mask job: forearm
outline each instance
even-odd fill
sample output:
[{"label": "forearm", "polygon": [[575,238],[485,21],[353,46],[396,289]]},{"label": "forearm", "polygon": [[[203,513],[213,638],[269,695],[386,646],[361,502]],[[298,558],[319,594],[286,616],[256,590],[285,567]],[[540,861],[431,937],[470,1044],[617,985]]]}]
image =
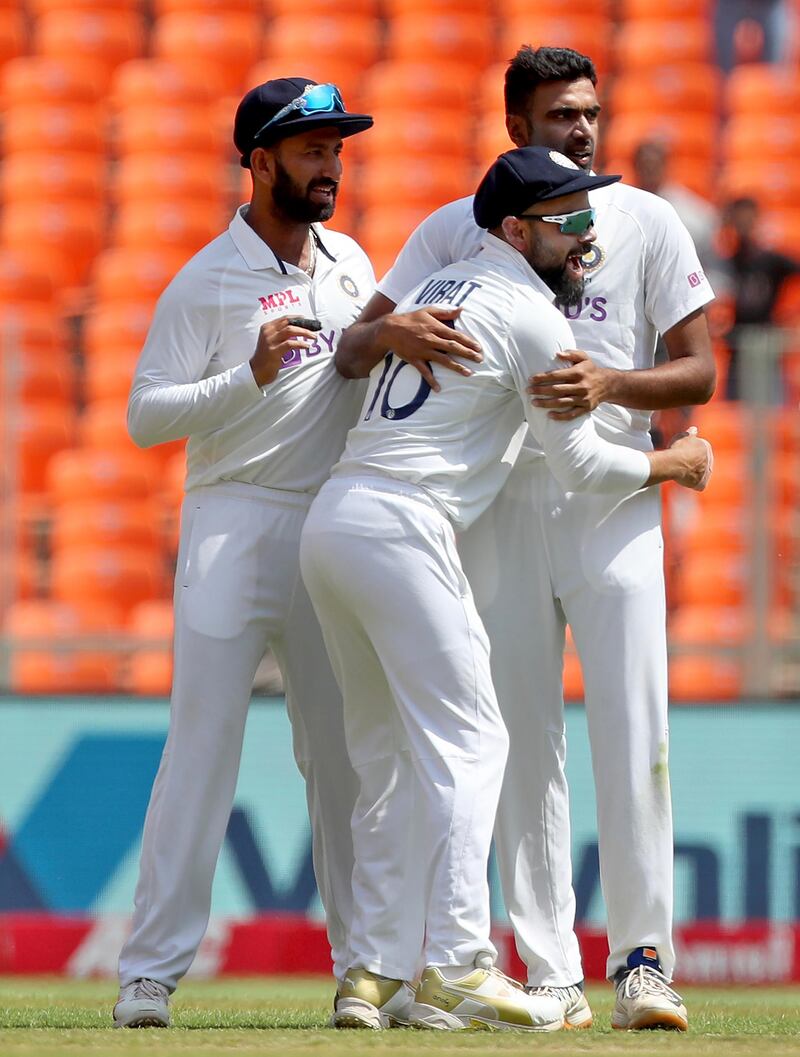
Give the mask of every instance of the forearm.
[{"label": "forearm", "polygon": [[232,418],[248,408],[263,395],[257,386],[249,362],[240,366],[194,383],[176,384],[160,378],[144,376],[134,383],[128,405],[128,430],[133,441],[141,448],[186,437],[196,432],[208,432],[225,426]]},{"label": "forearm", "polygon": [[715,376],[705,361],[684,357],[648,369],[630,370],[608,370],[607,384],[603,401],[638,410],[658,410],[706,403],[714,393]]},{"label": "forearm", "polygon": [[341,334],[336,350],[334,361],[338,373],[346,378],[365,378],[388,350],[384,329],[384,317],[376,319],[353,323]]}]

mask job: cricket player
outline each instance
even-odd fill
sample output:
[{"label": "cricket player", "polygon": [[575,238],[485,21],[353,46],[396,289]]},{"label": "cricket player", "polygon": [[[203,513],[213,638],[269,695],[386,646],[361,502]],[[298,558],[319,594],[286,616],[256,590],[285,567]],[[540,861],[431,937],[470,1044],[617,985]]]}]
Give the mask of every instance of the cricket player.
[{"label": "cricket player", "polygon": [[[444,369],[437,378],[439,392],[391,352],[372,370],[360,420],[350,433],[344,453],[309,511],[301,541],[301,566],[343,695],[348,751],[361,785],[353,816],[353,920],[348,944],[354,960],[336,999],[335,1026],[379,1028],[399,1023],[441,1029],[486,1025],[548,1032],[565,1026],[563,1006],[553,995],[528,994],[494,969],[490,931],[487,863],[508,742],[490,677],[488,642],[455,548],[455,530],[464,529],[488,507],[508,474],[512,443],[528,423],[558,484],[568,493],[587,491],[615,504],[668,478],[701,490],[708,478],[710,450],[704,440],[683,436],[666,452],[645,452],[633,444],[621,444],[618,429],[593,415],[558,421],[531,405],[526,392],[529,375],[558,367],[558,355],[575,344],[569,325],[551,303],[556,295],[569,304],[583,303],[583,259],[594,241],[594,215],[587,192],[620,179],[589,175],[556,151],[526,147],[500,156],[474,196],[474,217],[484,234],[479,255],[427,277],[398,308],[402,312],[433,302],[461,308],[457,324],[480,343],[484,358],[469,377]],[[424,971],[414,991],[421,951]]]},{"label": "cricket player", "polygon": [[[625,498],[578,494],[563,486],[542,457],[541,444],[531,435],[499,498],[459,541],[462,560],[492,644],[492,674],[511,743],[496,832],[498,863],[506,903],[532,990],[559,998],[571,1027],[591,1026],[574,923],[568,793],[565,774],[562,662],[566,622],[570,624],[582,666],[597,799],[600,866],[610,950],[606,972],[617,988],[612,1023],[616,1028],[687,1028],[686,1008],[670,985],[673,969],[673,839],[668,774],[667,661],[659,495],[651,488]],[[561,303],[581,352],[565,351],[559,370],[533,375],[531,392],[538,407],[565,421],[592,410],[623,443],[650,450],[650,410],[707,402],[714,389],[715,372],[703,307],[713,296],[688,234],[670,204],[636,188],[616,184],[591,192],[596,237],[584,260],[586,287],[580,304]],[[511,139],[517,144],[542,144],[561,151],[586,172],[592,169],[600,109],[592,60],[569,49],[522,47],[505,75],[506,121]],[[433,270],[480,251],[482,240],[468,197],[439,209],[414,232],[356,325],[348,330],[336,354],[340,369],[351,378],[366,374],[387,348],[386,313]],[[415,343],[423,378],[435,344],[421,339]],[[412,358],[416,335],[395,331],[403,357]],[[669,361],[654,367],[656,333],[663,335]]]},{"label": "cricket player", "polygon": [[213,875],[233,802],[246,716],[256,667],[271,644],[284,676],[297,764],[305,779],[312,830],[315,870],[336,965],[341,976],[351,960],[346,944],[351,902],[352,849],[349,820],[357,788],[343,738],[341,700],[314,614],[299,575],[299,534],[313,495],[327,476],[360,407],[363,390],[338,376],[333,361],[337,340],[373,290],[374,278],[369,260],[353,239],[320,226],[333,215],[342,169],[342,139],[369,129],[372,117],[347,112],[337,88],[302,78],[280,78],[256,87],[242,99],[235,118],[234,141],[254,181],[251,202],[237,211],[227,229],[186,264],[161,296],[134,378],[129,403],[129,430],[142,447],[188,436],[186,492],[175,581],[174,675],[169,733],[146,818],[132,932],[120,955],[120,995],[113,1014],[117,1027],[168,1026],[168,998],[192,962],[208,923]]}]

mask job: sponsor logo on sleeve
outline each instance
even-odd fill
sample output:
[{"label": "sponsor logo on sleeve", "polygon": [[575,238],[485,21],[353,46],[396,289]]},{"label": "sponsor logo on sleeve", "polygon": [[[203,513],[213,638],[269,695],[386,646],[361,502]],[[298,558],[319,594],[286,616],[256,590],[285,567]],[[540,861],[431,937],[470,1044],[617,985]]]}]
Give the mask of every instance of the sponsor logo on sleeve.
[{"label": "sponsor logo on sleeve", "polygon": [[699,287],[705,280],[705,276],[703,271],[698,270],[687,275],[689,285],[693,288]]}]

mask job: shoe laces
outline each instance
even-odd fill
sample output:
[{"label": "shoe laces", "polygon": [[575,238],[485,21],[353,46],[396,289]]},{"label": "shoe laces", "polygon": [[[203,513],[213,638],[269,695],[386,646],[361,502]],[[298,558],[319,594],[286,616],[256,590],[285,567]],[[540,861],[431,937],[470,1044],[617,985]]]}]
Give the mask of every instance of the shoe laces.
[{"label": "shoe laces", "polygon": [[575,985],[560,986],[552,985],[546,985],[532,986],[525,987],[526,992],[532,995],[553,998],[560,1002],[570,1001],[568,1002],[577,1001],[582,993],[581,987]]},{"label": "shoe laces", "polygon": [[633,999],[642,995],[665,995],[680,1003],[681,997],[669,986],[668,982],[661,972],[650,966],[640,965],[626,974],[620,984],[624,997]]},{"label": "shoe laces", "polygon": [[143,978],[133,982],[132,998],[137,999],[146,998],[163,1001],[167,999],[168,993],[166,987],[151,979]]}]

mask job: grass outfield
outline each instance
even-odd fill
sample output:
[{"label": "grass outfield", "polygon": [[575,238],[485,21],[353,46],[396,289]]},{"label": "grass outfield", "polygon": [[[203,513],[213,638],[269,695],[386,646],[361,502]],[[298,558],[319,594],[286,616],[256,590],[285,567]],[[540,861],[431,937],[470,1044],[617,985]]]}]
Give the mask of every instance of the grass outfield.
[{"label": "grass outfield", "polygon": [[372,1053],[411,1057],[422,1052],[443,1057],[465,1053],[529,1053],[534,1049],[563,1054],[588,1054],[603,1057],[620,1054],[755,1055],[800,1054],[800,989],[792,988],[683,989],[690,1016],[690,1033],[621,1033],[610,1029],[611,991],[607,986],[588,989],[596,1026],[587,1031],[546,1034],[464,1032],[459,1034],[402,1030],[377,1033],[331,1030],[325,1027],[333,994],[330,980],[318,978],[271,978],[184,983],[173,1006],[173,1030],[118,1031],[110,1028],[110,1011],[116,992],[111,981],[66,981],[62,979],[0,977],[0,1057],[34,1057],[59,1054],[68,1057],[107,1054],[196,1054],[200,1057],[229,1057],[233,1054],[285,1054],[289,1057],[320,1057],[328,1054],[355,1057]]}]

